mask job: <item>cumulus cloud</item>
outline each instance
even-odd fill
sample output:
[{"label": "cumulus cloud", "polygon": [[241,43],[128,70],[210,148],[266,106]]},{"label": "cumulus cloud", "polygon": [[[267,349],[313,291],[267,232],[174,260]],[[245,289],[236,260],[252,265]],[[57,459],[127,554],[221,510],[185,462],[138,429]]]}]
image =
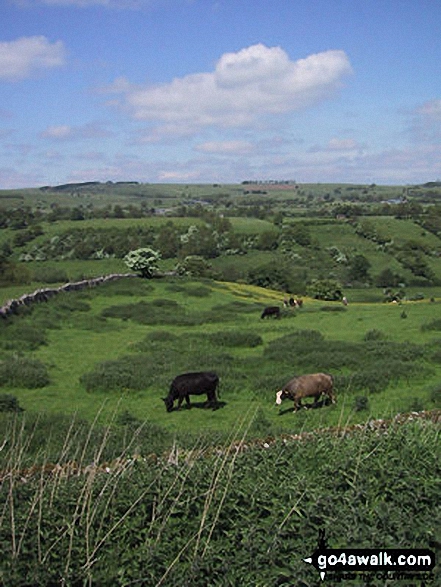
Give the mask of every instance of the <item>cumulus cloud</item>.
[{"label": "cumulus cloud", "polygon": [[353,71],[348,58],[342,50],[331,50],[311,55],[293,62],[281,47],[268,47],[262,44],[257,44],[233,53],[227,53],[221,56],[212,72],[191,74],[165,84],[141,88],[128,85],[126,81],[119,79],[116,85],[124,96],[123,104],[136,119],[157,122],[163,134],[188,134],[204,127],[238,127],[251,126],[264,116],[282,114],[309,107],[320,101],[331,98],[342,85],[343,79]]},{"label": "cumulus cloud", "polygon": [[32,37],[25,37],[12,41],[0,42],[0,80],[17,81],[29,77],[35,72],[39,70],[49,69],[62,66],[65,61],[65,49],[61,40],[51,44],[45,36],[34,36]]}]

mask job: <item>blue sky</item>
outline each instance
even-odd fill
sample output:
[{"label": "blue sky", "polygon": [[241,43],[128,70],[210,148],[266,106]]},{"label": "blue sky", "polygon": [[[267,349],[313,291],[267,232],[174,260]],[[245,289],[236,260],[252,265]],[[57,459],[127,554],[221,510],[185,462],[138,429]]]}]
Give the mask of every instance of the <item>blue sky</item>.
[{"label": "blue sky", "polygon": [[79,181],[204,182],[229,183],[252,179],[292,179],[301,182],[345,182],[391,184],[416,184],[441,178],[441,3],[433,0],[2,0],[0,7],[0,189],[48,185]]}]

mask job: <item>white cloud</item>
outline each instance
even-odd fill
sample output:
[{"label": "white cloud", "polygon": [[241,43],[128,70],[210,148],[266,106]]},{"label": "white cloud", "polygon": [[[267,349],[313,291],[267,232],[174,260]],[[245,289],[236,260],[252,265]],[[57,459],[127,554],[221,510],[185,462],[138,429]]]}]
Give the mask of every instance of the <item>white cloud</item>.
[{"label": "white cloud", "polygon": [[72,134],[72,128],[67,125],[61,125],[57,126],[53,126],[49,127],[42,133],[42,137],[50,139],[55,139],[57,140],[62,139],[62,140],[70,138]]},{"label": "white cloud", "polygon": [[32,37],[25,37],[12,41],[0,42],[0,79],[16,81],[29,77],[35,72],[39,70],[49,69],[62,66],[65,61],[65,49],[61,40],[51,44],[45,36],[34,36]]},{"label": "white cloud", "polygon": [[119,79],[111,91],[119,88],[125,99],[123,104],[136,119],[152,121],[160,125],[156,132],[163,134],[189,134],[207,126],[222,127],[240,127],[256,125],[265,116],[287,113],[311,106],[320,101],[331,98],[341,86],[343,78],[352,72],[348,57],[342,50],[331,50],[313,55],[297,61],[291,61],[285,51],[279,47],[268,47],[262,44],[257,44],[233,53],[225,53],[218,61],[213,72],[191,74],[165,84],[141,88],[127,85],[127,81]]},{"label": "white cloud", "polygon": [[237,156],[250,154],[254,149],[253,144],[247,141],[233,140],[231,141],[218,141],[206,142],[196,146],[195,150],[203,153],[219,155],[230,155]]},{"label": "white cloud", "polygon": [[93,139],[106,138],[112,136],[112,133],[104,128],[98,123],[91,122],[80,126],[74,127],[67,125],[50,126],[43,131],[40,136],[45,139],[61,141],[72,140]]}]

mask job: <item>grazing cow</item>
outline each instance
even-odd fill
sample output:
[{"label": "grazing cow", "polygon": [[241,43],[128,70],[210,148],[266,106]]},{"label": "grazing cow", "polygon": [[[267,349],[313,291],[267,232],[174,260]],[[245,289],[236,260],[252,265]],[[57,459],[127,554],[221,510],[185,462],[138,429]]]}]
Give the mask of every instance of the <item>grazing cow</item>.
[{"label": "grazing cow", "polygon": [[276,404],[280,405],[283,399],[288,398],[294,400],[294,412],[298,410],[301,406],[301,399],[312,396],[315,400],[313,405],[316,405],[321,395],[325,395],[329,397],[332,403],[336,403],[336,398],[333,389],[333,380],[330,375],[322,373],[303,375],[292,379],[285,384],[281,390],[276,393]]},{"label": "grazing cow", "polygon": [[209,372],[198,372],[181,374],[174,379],[171,384],[169,394],[164,400],[167,412],[172,412],[174,405],[174,401],[178,399],[178,405],[177,409],[180,409],[182,403],[185,398],[187,407],[191,407],[189,396],[196,395],[207,394],[207,404],[213,407],[217,406],[216,389],[220,380],[216,373],[208,371]]},{"label": "grazing cow", "polygon": [[276,318],[280,318],[281,313],[280,312],[280,308],[277,306],[269,306],[271,307],[266,307],[263,311],[261,315],[261,319],[272,316]]}]

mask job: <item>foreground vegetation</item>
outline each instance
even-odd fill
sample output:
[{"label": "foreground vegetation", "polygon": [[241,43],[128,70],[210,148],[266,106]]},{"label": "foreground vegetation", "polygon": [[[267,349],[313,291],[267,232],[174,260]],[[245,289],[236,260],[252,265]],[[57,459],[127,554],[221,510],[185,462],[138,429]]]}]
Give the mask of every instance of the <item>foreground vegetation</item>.
[{"label": "foreground vegetation", "polygon": [[[246,448],[242,438],[250,421],[249,414],[240,421],[226,444],[214,450],[199,442],[184,452],[175,449],[162,458],[131,456],[129,446],[117,460],[99,465],[81,460],[93,440],[89,436],[75,462],[61,463],[70,454],[74,428],[66,438],[60,464],[26,470],[21,467],[27,439],[18,420],[10,424],[8,448],[9,472],[3,476],[0,541],[3,566],[1,580],[6,585],[131,585],[204,587],[208,585],[317,586],[319,574],[302,560],[314,552],[320,530],[324,530],[332,548],[404,548],[427,547],[439,554],[441,539],[439,425],[421,419],[379,430],[366,428],[342,435],[321,433],[306,439],[276,441]],[[110,436],[95,446],[97,460],[105,452]],[[131,439],[131,448],[136,446],[138,430]],[[440,563],[433,573],[436,584]],[[349,585],[360,585],[359,581],[344,581]]]}]

